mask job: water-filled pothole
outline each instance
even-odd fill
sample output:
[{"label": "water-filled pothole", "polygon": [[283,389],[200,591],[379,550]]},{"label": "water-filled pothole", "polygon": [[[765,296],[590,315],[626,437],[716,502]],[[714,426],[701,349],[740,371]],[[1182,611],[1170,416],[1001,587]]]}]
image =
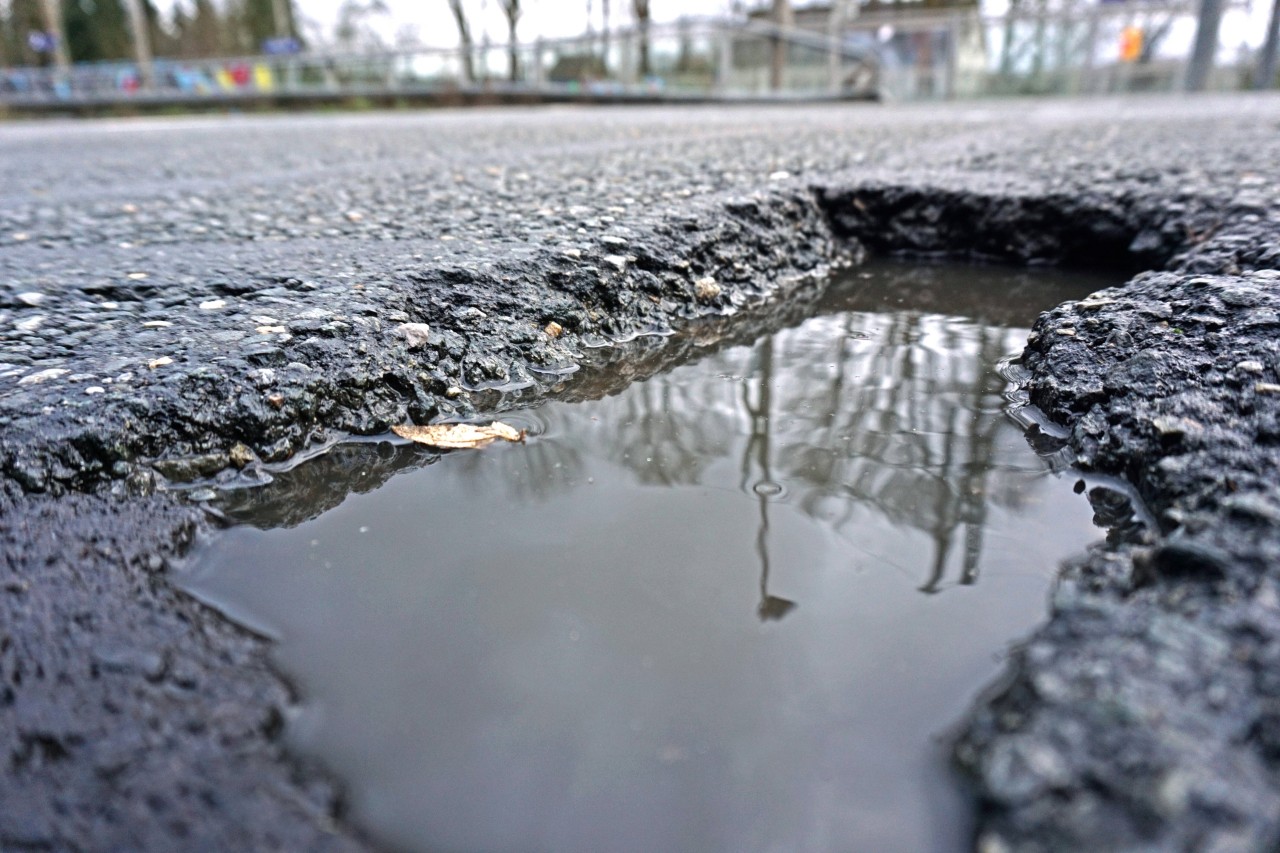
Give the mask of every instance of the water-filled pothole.
[{"label": "water-filled pothole", "polygon": [[1002,651],[1043,617],[1045,596],[1057,562],[1100,537],[1088,504],[1050,456],[1037,454],[1009,414],[1000,359],[1019,350],[1037,311],[1110,283],[1094,277],[966,266],[879,263],[840,275],[807,318],[746,345],[729,346],[597,401],[552,404],[508,418],[532,429],[528,444],[444,455],[391,443],[348,445],[282,476],[266,489],[231,494],[222,507],[242,523],[195,557],[179,582],[200,598],[278,639],[277,660],[306,698],[286,730],[294,747],[322,758],[346,783],[355,819],[394,846],[422,850],[600,851],[939,850],[967,848],[966,808],[949,777],[940,734],[997,672]]}]

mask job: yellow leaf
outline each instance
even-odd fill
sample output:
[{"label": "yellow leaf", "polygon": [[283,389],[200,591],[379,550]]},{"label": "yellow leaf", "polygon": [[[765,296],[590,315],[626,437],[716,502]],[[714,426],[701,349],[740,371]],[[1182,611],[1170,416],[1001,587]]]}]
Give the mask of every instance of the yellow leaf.
[{"label": "yellow leaf", "polygon": [[524,442],[526,433],[501,422],[496,421],[487,425],[465,424],[440,424],[427,426],[409,425],[397,425],[392,427],[392,431],[397,435],[408,440],[426,445],[443,449],[476,449],[484,447],[498,439],[514,442]]}]

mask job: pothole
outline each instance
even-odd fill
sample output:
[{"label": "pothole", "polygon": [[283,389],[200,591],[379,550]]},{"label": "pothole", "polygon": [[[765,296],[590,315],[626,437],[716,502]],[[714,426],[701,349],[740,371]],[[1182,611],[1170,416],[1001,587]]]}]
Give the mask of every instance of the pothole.
[{"label": "pothole", "polygon": [[[1001,361],[1019,350],[1038,311],[1113,283],[1098,277],[986,267],[877,262],[839,275],[809,315],[748,343],[694,348],[699,358],[595,401],[551,403],[514,416],[532,435],[527,444],[445,455],[394,442],[350,444],[278,476],[269,487],[223,495],[219,506],[240,524],[194,556],[177,581],[196,596],[277,640],[276,661],[306,697],[285,731],[291,747],[319,757],[345,781],[356,821],[396,847],[426,850],[959,850],[969,847],[968,808],[949,774],[941,735],[997,672],[1002,651],[1044,618],[1046,594],[1058,562],[1104,536],[1056,442],[1027,435]],[[1125,516],[1109,504],[1099,521]]]}]

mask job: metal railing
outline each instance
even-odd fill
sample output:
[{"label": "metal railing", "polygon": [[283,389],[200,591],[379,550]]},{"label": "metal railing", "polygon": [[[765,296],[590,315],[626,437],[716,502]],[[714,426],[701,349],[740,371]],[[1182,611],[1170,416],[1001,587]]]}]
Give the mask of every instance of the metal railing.
[{"label": "metal railing", "polygon": [[[1123,28],[1148,19],[1193,14],[1192,0],[1149,0],[1140,4],[1100,4],[1081,9],[1031,12],[1017,6],[1005,17],[981,17],[975,9],[862,14],[815,28],[780,27],[763,20],[691,19],[641,30],[634,27],[582,37],[473,47],[468,64],[458,48],[421,48],[349,52],[319,51],[286,56],[250,56],[200,60],[155,59],[146,78],[132,62],[76,64],[67,69],[25,67],[0,69],[0,106],[140,105],[378,99],[670,99],[765,97],[879,97],[904,100],[1009,93],[1095,93],[1178,88],[1185,59],[1156,55],[1137,62],[1120,62],[1112,48]],[[1216,69],[1215,88],[1237,88],[1257,60],[1241,55],[1236,63]]]},{"label": "metal railing", "polygon": [[251,56],[198,60],[154,59],[148,81],[133,62],[79,63],[67,69],[25,67],[0,69],[0,103],[137,103],[175,101],[233,101],[270,98],[485,95],[626,98],[734,96],[768,93],[768,58],[776,43],[782,45],[786,56],[783,86],[775,93],[781,96],[832,94],[868,96],[874,93],[874,54],[799,29],[781,29],[771,25],[693,19],[677,24],[653,26],[646,35],[636,28],[616,30],[606,41],[601,35],[520,43],[513,52],[506,44],[475,46],[471,52],[472,80],[465,76],[462,52],[455,48],[419,48],[356,52],[318,51],[286,56]]}]

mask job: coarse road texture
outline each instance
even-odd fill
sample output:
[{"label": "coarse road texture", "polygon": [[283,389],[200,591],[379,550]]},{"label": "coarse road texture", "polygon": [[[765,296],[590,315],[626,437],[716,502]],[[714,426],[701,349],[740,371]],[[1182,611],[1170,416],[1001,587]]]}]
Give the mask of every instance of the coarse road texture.
[{"label": "coarse road texture", "polygon": [[[1280,98],[1011,103],[932,108],[849,105],[736,109],[567,109],[10,124],[0,134],[0,849],[359,849],[371,844],[343,820],[340,789],[318,769],[285,755],[278,736],[296,698],[267,664],[268,644],[174,591],[165,573],[196,537],[217,534],[192,485],[252,479],[345,433],[378,434],[394,423],[484,410],[491,386],[527,386],[523,400],[574,392],[570,370],[588,344],[734,313],[748,323],[805,293],[825,267],[868,249],[1113,268],[1118,286],[1042,316],[1024,358],[1031,399],[1057,423],[1083,466],[1129,478],[1158,522],[1158,530],[1121,532],[1065,568],[1044,627],[1011,659],[1007,677],[980,700],[956,737],[955,756],[976,782],[980,850],[1257,850],[1280,844]],[[1115,512],[1113,495],[1097,490],[1095,508]]]}]

